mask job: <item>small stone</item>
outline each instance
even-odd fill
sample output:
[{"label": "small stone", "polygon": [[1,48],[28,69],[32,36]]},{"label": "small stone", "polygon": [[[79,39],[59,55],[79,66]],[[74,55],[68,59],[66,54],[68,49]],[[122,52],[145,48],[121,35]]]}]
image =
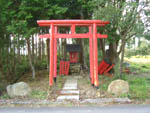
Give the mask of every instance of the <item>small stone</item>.
[{"label": "small stone", "polygon": [[101,95],[99,91],[97,92],[96,93],[97,98],[98,97],[102,96]]},{"label": "small stone", "polygon": [[108,87],[108,92],[116,95],[119,96],[122,94],[128,93],[129,89],[129,87],[128,82],[127,82],[123,80],[115,80],[111,82]]},{"label": "small stone", "polygon": [[90,97],[95,98],[96,96],[96,90],[92,89],[86,91],[86,95],[88,98],[92,98]]}]

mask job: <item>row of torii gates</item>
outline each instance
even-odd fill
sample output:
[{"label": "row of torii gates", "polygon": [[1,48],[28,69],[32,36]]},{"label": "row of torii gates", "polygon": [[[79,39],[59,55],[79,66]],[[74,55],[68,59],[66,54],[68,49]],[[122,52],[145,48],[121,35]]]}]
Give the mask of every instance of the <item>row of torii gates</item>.
[{"label": "row of torii gates", "polygon": [[[50,29],[49,34],[40,35],[40,38],[50,38],[50,55],[49,78],[49,85],[52,86],[53,84],[53,79],[57,77],[57,39],[60,38],[89,38],[90,63],[90,72],[91,84],[97,87],[99,86],[98,71],[98,55],[97,50],[98,52],[97,42],[97,38],[107,38],[107,35],[104,35],[97,32],[97,26],[101,26],[100,27],[104,26],[109,23],[108,21],[94,20],[38,20],[37,22],[39,26],[46,26],[50,27]],[[61,34],[58,32],[58,28],[61,27],[70,27],[71,31],[69,34]],[[77,34],[76,31],[76,27],[80,27],[81,26],[88,27],[88,33],[83,33]]]}]

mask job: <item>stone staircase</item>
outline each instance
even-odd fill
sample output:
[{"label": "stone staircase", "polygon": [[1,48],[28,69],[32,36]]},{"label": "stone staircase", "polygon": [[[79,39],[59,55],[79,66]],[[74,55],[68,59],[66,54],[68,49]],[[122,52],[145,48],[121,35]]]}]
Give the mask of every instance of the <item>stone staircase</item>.
[{"label": "stone staircase", "polygon": [[77,79],[79,78],[71,76],[69,77],[68,77],[60,94],[57,98],[57,101],[63,101],[67,100],[74,101],[79,101],[79,91],[77,87]]}]

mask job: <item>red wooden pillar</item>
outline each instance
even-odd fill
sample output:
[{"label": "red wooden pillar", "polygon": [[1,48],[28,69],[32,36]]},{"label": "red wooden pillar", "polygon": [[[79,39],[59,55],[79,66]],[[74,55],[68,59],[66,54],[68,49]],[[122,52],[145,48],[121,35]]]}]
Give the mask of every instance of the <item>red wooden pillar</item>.
[{"label": "red wooden pillar", "polygon": [[93,70],[93,41],[92,30],[92,26],[89,26],[89,35],[90,33],[89,42],[89,47],[90,61],[90,72],[91,84],[94,85],[94,80],[93,73],[94,75]]},{"label": "red wooden pillar", "polygon": [[[54,38],[54,78],[58,77],[57,76],[57,38]],[[55,26],[55,34],[57,34],[57,26]]]},{"label": "red wooden pillar", "polygon": [[75,26],[76,28],[75,24],[72,24],[71,29],[71,34],[75,34]]},{"label": "red wooden pillar", "polygon": [[98,56],[97,51],[98,51],[97,46],[97,35],[96,37],[97,31],[97,30],[96,26],[97,28],[96,23],[94,23],[93,26],[93,49],[94,47],[93,51],[93,55],[94,65],[93,64],[94,71],[93,69],[94,73],[94,84],[97,88],[99,86],[98,73],[98,58],[97,54]]},{"label": "red wooden pillar", "polygon": [[[54,54],[53,52],[54,56],[54,82],[56,82],[57,72],[57,38],[54,37]],[[57,34],[57,26],[55,26],[54,29],[55,29],[55,33],[53,34]]]},{"label": "red wooden pillar", "polygon": [[48,64],[50,64],[49,68],[50,66],[49,72],[50,70],[49,75],[49,85],[52,86],[53,82],[54,66],[53,68],[54,64],[54,53],[53,55],[54,51],[54,25],[52,24],[49,26],[51,27],[50,38],[50,63]]}]

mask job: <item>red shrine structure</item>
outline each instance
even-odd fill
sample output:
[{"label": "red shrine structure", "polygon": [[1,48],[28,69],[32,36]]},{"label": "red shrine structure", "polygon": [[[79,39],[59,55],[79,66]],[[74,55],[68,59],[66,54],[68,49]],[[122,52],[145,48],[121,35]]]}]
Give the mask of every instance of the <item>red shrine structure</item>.
[{"label": "red shrine structure", "polygon": [[[109,23],[108,21],[94,20],[38,20],[37,22],[39,26],[45,26],[50,27],[50,31],[49,34],[40,35],[40,38],[50,38],[50,64],[49,69],[50,67],[49,76],[49,85],[52,86],[53,84],[53,79],[57,77],[57,39],[60,38],[89,38],[89,44],[90,62],[90,72],[91,84],[97,87],[99,86],[98,71],[98,55],[97,50],[98,52],[97,42],[97,38],[107,38],[107,35],[101,34],[97,32],[97,28],[98,26],[100,27],[104,26]],[[58,30],[59,27],[70,27],[70,31],[71,31],[69,34],[59,33]],[[76,27],[83,27],[81,26],[88,27],[88,33],[76,33]],[[75,59],[73,60],[76,60],[76,56]]]},{"label": "red shrine structure", "polygon": [[66,51],[69,52],[70,61],[68,62],[73,63],[77,63],[78,61],[78,55],[80,51],[80,45],[74,44],[67,44],[66,47]]},{"label": "red shrine structure", "polygon": [[[63,75],[68,75],[69,73],[70,64],[73,64],[78,63],[80,48],[81,50],[80,45],[76,44],[67,44],[66,47],[66,52],[70,53],[69,54],[69,60],[67,61],[66,59],[60,60],[59,70],[59,74],[60,76]],[[54,77],[55,83],[56,81]]]}]

